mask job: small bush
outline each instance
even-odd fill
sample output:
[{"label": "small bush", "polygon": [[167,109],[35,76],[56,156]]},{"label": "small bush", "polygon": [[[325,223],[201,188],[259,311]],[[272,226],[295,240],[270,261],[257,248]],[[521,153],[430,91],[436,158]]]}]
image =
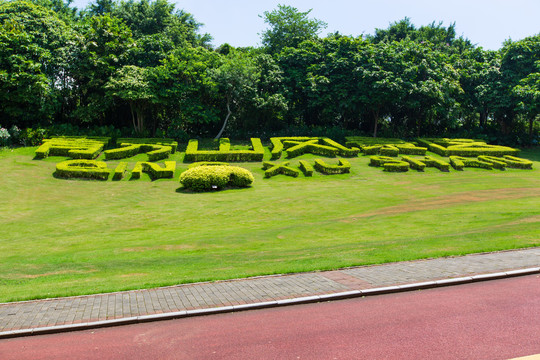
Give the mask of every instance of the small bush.
[{"label": "small bush", "polygon": [[[264,156],[264,149],[259,138],[252,138],[251,141],[253,150],[230,150],[226,151],[206,150],[198,150],[198,140],[195,139],[189,140],[184,159],[184,162],[245,162],[262,161]],[[220,148],[226,150],[228,139],[224,138],[220,140]]]},{"label": "small bush", "polygon": [[299,166],[300,170],[304,173],[305,176],[310,177],[313,175],[314,168],[313,167],[308,161],[304,160],[299,160]]},{"label": "small bush", "polygon": [[114,171],[112,180],[117,181],[121,180],[124,176],[126,172],[128,164],[127,162],[120,162]]},{"label": "small bush", "polygon": [[105,162],[92,160],[69,160],[58,163],[56,166],[55,176],[68,179],[75,178],[107,180],[109,175],[109,170]]},{"label": "small bush", "polygon": [[142,172],[148,173],[152,180],[163,178],[173,178],[176,167],[176,161],[164,161],[164,167],[162,167],[158,164],[150,162],[137,162],[132,172],[132,179],[139,179]]},{"label": "small bush", "polygon": [[417,159],[412,158],[408,156],[403,156],[402,159],[402,161],[407,162],[412,169],[420,171],[424,171],[424,169],[426,166],[426,164],[421,161]]},{"label": "small bush", "polygon": [[526,159],[516,157],[508,155],[505,155],[502,160],[508,165],[506,166],[510,168],[527,169],[532,169],[533,162]]},{"label": "small bush", "polygon": [[190,164],[188,167],[188,169],[200,166],[228,166],[229,164],[230,163],[222,162],[197,162]]},{"label": "small bush", "polygon": [[315,169],[320,172],[327,175],[338,174],[349,173],[351,166],[347,160],[343,159],[338,159],[338,165],[334,165],[325,163],[322,159],[315,159]]},{"label": "small bush", "polygon": [[263,164],[263,168],[265,171],[265,177],[267,178],[275,176],[279,174],[282,174],[287,176],[296,177],[300,174],[299,170],[293,168],[288,166],[289,162],[288,161],[280,164],[276,164],[269,162],[264,161]]},{"label": "small bush", "polygon": [[450,164],[444,161],[435,158],[431,156],[425,156],[424,160],[422,161],[425,163],[426,167],[435,167],[442,171],[447,172],[448,172],[450,168]]},{"label": "small bush", "polygon": [[253,183],[254,179],[253,175],[246,169],[234,166],[226,166],[219,165],[215,166],[198,166],[187,170],[180,175],[180,183],[187,189],[198,192],[222,189],[226,187],[248,187]]}]

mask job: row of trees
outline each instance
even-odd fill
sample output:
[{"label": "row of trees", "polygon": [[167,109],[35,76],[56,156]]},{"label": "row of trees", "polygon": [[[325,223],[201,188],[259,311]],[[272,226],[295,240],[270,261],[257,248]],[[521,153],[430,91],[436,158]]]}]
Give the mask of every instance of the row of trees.
[{"label": "row of trees", "polygon": [[101,126],[130,127],[135,134],[148,135],[163,134],[172,137],[258,135],[288,131],[292,128],[337,128],[364,134],[408,137],[424,135],[486,134],[490,132],[500,137],[526,133],[530,141],[539,133],[534,123],[539,117],[540,97],[540,34],[515,42],[508,40],[499,51],[484,50],[456,34],[454,25],[432,24],[416,28],[407,18],[365,37],[355,37],[334,33],[320,39],[318,35],[327,25],[292,7],[283,6],[262,15],[269,28],[262,34],[262,46],[255,48],[234,48],[226,44],[213,49],[210,35],[199,33],[200,25],[188,12],[178,10],[167,0],[99,0],[82,10],[73,9],[65,0],[0,1],[0,125],[30,127],[38,125],[71,124],[83,127]]}]

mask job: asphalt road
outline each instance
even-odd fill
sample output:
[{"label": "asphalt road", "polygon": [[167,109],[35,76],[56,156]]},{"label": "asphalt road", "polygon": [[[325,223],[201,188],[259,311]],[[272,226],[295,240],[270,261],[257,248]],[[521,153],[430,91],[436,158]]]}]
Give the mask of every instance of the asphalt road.
[{"label": "asphalt road", "polygon": [[0,359],[186,359],[443,359],[506,359],[540,353],[540,275],[522,277],[404,293],[330,302],[190,318],[85,331],[4,340],[0,340]]}]

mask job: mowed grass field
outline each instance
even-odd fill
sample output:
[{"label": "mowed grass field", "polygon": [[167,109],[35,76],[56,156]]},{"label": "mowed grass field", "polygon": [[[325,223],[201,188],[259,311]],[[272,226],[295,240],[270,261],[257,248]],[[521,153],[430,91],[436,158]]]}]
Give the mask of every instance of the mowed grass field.
[{"label": "mowed grass field", "polygon": [[[368,166],[369,157],[348,158],[352,166],[350,174],[328,176],[317,173],[311,178],[279,176],[265,180],[261,163],[239,163],[254,173],[255,182],[252,188],[208,193],[189,193],[181,191],[178,176],[188,165],[182,163],[183,153],[173,154],[170,159],[178,161],[176,178],[152,181],[144,174],[142,180],[112,182],[58,179],[53,177],[56,163],[66,158],[53,157],[42,160],[33,160],[34,148],[0,149],[1,182],[0,191],[0,298],[1,302],[152,287],[182,283],[334,268],[536,246],[540,246],[540,148],[522,151],[521,156],[535,161],[532,170],[509,169],[505,171],[474,169],[444,173],[430,167],[424,172],[390,173]],[[295,167],[300,159],[312,160],[320,156],[304,155],[290,162]],[[137,160],[147,160],[142,154],[128,160],[130,171]],[[324,159],[330,163],[337,163],[336,159]],[[118,160],[108,166],[114,169]]]}]

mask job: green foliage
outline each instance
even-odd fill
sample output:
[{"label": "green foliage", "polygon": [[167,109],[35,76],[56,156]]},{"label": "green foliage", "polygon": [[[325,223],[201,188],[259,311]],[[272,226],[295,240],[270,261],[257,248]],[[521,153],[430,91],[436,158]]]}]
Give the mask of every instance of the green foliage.
[{"label": "green foliage", "polygon": [[533,162],[529,160],[516,157],[507,155],[506,155],[501,159],[508,165],[506,166],[510,168],[527,169],[532,169]]},{"label": "green foliage", "polygon": [[148,157],[148,161],[151,162],[160,160],[168,158],[172,151],[172,147],[167,145],[149,144],[144,144],[120,143],[120,148],[113,149],[107,150],[104,152],[106,160],[110,160],[128,158],[136,155],[140,153],[146,153]]},{"label": "green foliage", "polygon": [[150,162],[137,162],[134,168],[131,173],[131,179],[139,179],[142,172],[148,173],[150,177],[154,180],[162,178],[173,178],[176,167],[176,161],[164,161],[164,167],[162,167],[158,164]]},{"label": "green foliage", "polygon": [[272,145],[271,154],[271,159],[280,159],[283,150],[286,150],[288,158],[296,157],[303,154],[308,153],[332,157],[339,155],[349,157],[357,156],[359,149],[355,148],[348,148],[326,137],[272,137],[270,140]]},{"label": "green foliage", "polygon": [[56,166],[55,176],[57,177],[69,179],[78,178],[86,179],[107,180],[110,172],[105,162],[92,160],[68,160],[58,163]]},{"label": "green foliage", "polygon": [[408,163],[410,167],[411,168],[415,170],[422,171],[424,171],[424,169],[426,166],[426,164],[419,160],[411,157],[409,156],[403,156],[401,160]]},{"label": "green foliage", "polygon": [[490,170],[497,166],[504,171],[505,164],[498,161],[486,161],[479,157],[476,159],[458,156],[449,156],[450,163],[454,169],[458,170],[462,170],[466,167],[477,168],[482,168]]},{"label": "green foliage", "polygon": [[197,166],[189,169],[180,175],[180,182],[185,188],[196,192],[218,190],[228,187],[237,187],[241,188],[250,186],[254,181],[253,175],[246,169],[234,166],[222,165],[217,165],[215,166]]},{"label": "green foliage", "polygon": [[[262,161],[264,154],[264,149],[259,138],[251,138],[252,150],[231,150],[227,151],[203,150],[198,150],[198,140],[192,139],[188,142],[184,159],[184,162],[216,161],[225,162],[239,162]],[[223,150],[231,145],[227,146],[228,140],[221,140],[223,143]]]},{"label": "green foliage", "polygon": [[271,27],[262,33],[262,43],[270,53],[278,53],[283,49],[287,47],[296,47],[302,42],[306,40],[316,39],[318,33],[328,25],[324,22],[316,19],[310,19],[308,16],[311,11],[301,12],[296,8],[284,5],[278,5],[276,9],[270,12],[266,10],[261,17],[265,20],[263,21]]},{"label": "green foliage", "polygon": [[162,138],[118,138],[116,141],[117,144],[127,143],[132,144],[152,144],[157,145],[170,146],[173,154],[176,152],[178,146],[178,142],[172,139]]},{"label": "green foliage", "polygon": [[116,168],[115,168],[112,180],[117,181],[121,180],[124,176],[126,172],[128,164],[127,162],[120,162]]},{"label": "green foliage", "polygon": [[497,145],[489,145],[482,141],[470,139],[454,139],[442,138],[440,139],[418,139],[419,142],[428,146],[429,150],[442,156],[453,156],[476,157],[480,155],[498,156],[511,155],[515,155],[519,153],[518,149]]},{"label": "green foliage", "polygon": [[200,166],[229,166],[229,163],[223,162],[214,162],[204,161],[202,162],[197,162],[190,164],[189,163],[188,169],[189,169]]},{"label": "green foliage", "polygon": [[404,172],[408,171],[409,167],[409,162],[405,160],[401,161],[397,159],[391,157],[385,156],[371,156],[369,166],[382,167],[384,171],[393,172]]},{"label": "green foliage", "polygon": [[338,174],[349,173],[351,166],[347,160],[343,159],[338,159],[338,164],[336,165],[332,164],[328,164],[320,159],[315,159],[315,163],[314,168],[318,171],[322,173],[327,175]]},{"label": "green foliage", "polygon": [[66,137],[56,137],[43,140],[43,144],[35,150],[35,159],[42,159],[51,156],[65,156],[77,159],[95,159],[101,152],[110,139],[106,138]]},{"label": "green foliage", "polygon": [[298,177],[300,171],[296,169],[289,166],[289,161],[277,164],[275,163],[265,161],[263,164],[263,168],[265,171],[265,177],[268,178],[281,174],[288,176],[294,177]]},{"label": "green foliage", "polygon": [[425,156],[423,160],[424,164],[425,162],[426,167],[434,167],[442,171],[447,172],[449,171],[450,165],[450,164],[442,160],[435,158],[431,156]]},{"label": "green foliage", "polygon": [[304,160],[299,160],[299,167],[306,177],[311,177],[313,174],[314,168],[308,161]]}]

